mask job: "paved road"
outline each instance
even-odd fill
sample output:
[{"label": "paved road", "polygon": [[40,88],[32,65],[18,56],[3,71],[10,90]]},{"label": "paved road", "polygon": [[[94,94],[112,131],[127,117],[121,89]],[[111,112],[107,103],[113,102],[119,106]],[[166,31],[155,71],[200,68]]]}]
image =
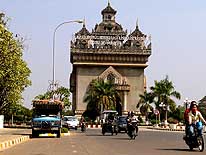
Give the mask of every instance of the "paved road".
[{"label": "paved road", "polygon": [[[62,155],[134,155],[138,154],[143,155],[189,155],[197,154],[198,152],[197,150],[193,151],[189,151],[187,147],[182,139],[183,132],[154,131],[150,130],[141,129],[138,137],[134,140],[130,140],[126,134],[119,134],[116,136],[111,136],[109,133],[102,137],[100,129],[88,129],[86,133],[82,133],[79,131],[71,131],[71,136],[65,136],[61,138],[38,138],[32,139],[24,143],[22,143],[0,152],[0,155]],[[203,154],[206,152],[205,150]]]}]

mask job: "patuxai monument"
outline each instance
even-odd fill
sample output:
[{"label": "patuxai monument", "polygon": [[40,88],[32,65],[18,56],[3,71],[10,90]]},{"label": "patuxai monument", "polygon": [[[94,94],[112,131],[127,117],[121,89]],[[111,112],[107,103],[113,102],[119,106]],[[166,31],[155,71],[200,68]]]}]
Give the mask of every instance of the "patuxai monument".
[{"label": "patuxai monument", "polygon": [[117,86],[117,89],[121,97],[121,100],[119,112],[124,114],[131,110],[138,112],[136,106],[139,100],[139,94],[143,94],[146,87],[146,79],[144,74],[144,70],[147,66],[148,59],[151,54],[151,42],[150,37],[142,33],[139,28],[137,23],[133,31],[128,34],[119,23],[115,20],[116,10],[112,8],[112,7],[109,1],[107,7],[101,11],[102,19],[100,23],[95,25],[93,29],[90,31],[87,29],[85,23],[79,32],[75,33],[75,38],[71,42],[71,61],[73,70],[70,76],[70,90],[72,94],[72,109],[76,115],[80,115],[86,110],[87,104],[83,100],[88,86],[93,79],[101,78],[105,80],[110,80],[112,79]]}]

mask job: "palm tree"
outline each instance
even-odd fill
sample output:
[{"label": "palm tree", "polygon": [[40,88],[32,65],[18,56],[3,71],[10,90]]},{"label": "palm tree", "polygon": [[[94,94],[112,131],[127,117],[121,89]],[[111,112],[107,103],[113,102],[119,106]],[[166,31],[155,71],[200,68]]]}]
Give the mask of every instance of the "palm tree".
[{"label": "palm tree", "polygon": [[167,120],[167,111],[168,105],[171,110],[175,110],[175,101],[170,97],[175,97],[176,99],[180,99],[181,97],[180,93],[176,91],[175,92],[175,87],[173,85],[172,81],[169,81],[169,79],[167,75],[166,78],[160,81],[161,82],[155,81],[155,86],[150,88],[152,91],[152,92],[157,99],[155,103],[157,108],[160,109],[161,102],[162,103],[164,103],[166,110],[165,116],[165,120]]},{"label": "palm tree", "polygon": [[111,81],[104,81],[103,79],[97,78],[99,79],[92,80],[92,81],[89,86],[85,95],[84,102],[87,102],[87,109],[89,110],[94,109],[100,112],[101,112],[105,109],[113,109],[113,111],[116,107],[117,103],[120,99],[120,97],[116,89],[115,83],[114,85]]},{"label": "palm tree", "polygon": [[153,111],[153,106],[152,108],[151,103],[153,103],[154,97],[152,93],[147,93],[147,91],[145,91],[144,94],[141,94],[139,95],[140,99],[137,105],[137,108],[141,108],[140,109],[141,114],[146,116],[146,121],[148,121],[148,117],[150,111],[151,112],[152,109]]}]

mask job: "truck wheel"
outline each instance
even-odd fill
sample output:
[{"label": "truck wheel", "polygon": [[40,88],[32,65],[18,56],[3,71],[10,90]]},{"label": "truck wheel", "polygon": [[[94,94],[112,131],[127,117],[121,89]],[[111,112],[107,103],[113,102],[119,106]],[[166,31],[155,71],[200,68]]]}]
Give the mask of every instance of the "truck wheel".
[{"label": "truck wheel", "polygon": [[61,131],[59,129],[57,132],[57,138],[60,138],[61,136]]},{"label": "truck wheel", "polygon": [[37,138],[38,136],[38,132],[34,130],[32,130],[32,138]]}]

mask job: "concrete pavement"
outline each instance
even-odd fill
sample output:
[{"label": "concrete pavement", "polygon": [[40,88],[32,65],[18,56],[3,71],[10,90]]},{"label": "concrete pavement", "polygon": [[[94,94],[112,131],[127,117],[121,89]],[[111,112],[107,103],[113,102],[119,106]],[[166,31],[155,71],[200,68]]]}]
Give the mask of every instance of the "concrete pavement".
[{"label": "concrete pavement", "polygon": [[[4,149],[8,148],[17,144],[27,141],[31,138],[31,129],[27,129],[11,128],[3,128],[1,129],[0,130],[0,151]],[[62,133],[61,136],[66,136],[70,135],[70,132],[66,133]]]},{"label": "concrete pavement", "polygon": [[24,131],[20,129],[21,130],[17,129],[4,128],[0,129],[0,150],[5,149],[12,146],[23,142],[29,140],[30,136],[28,132],[28,134]]},{"label": "concrete pavement", "polygon": [[[12,146],[29,140],[31,135],[31,129],[27,129],[11,128],[3,128],[1,129],[0,130],[0,150],[2,150],[8,148]],[[140,126],[140,128],[150,129],[154,130],[158,130],[173,131],[184,131],[184,129],[172,129],[166,128],[152,127],[144,126]],[[70,132],[66,133],[62,133],[62,136],[66,136],[70,135]],[[96,127],[96,129],[99,129],[99,127]],[[95,129],[94,127],[93,129]]]}]

